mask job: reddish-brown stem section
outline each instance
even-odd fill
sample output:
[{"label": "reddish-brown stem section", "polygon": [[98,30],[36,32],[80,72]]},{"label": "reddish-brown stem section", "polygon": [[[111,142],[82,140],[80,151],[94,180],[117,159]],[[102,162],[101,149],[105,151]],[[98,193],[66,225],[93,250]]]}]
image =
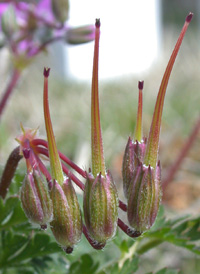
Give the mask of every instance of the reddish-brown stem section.
[{"label": "reddish-brown stem section", "polygon": [[123,202],[120,200],[119,201],[119,206],[122,210],[126,212],[127,210],[127,205]]},{"label": "reddish-brown stem section", "polygon": [[[67,176],[71,176],[70,177],[74,182],[80,189],[84,190],[84,185],[74,174],[70,172],[68,168],[62,163],[61,162],[63,171]],[[42,154],[44,155],[48,157],[49,157],[49,154],[47,149],[40,147],[36,147],[37,154],[38,153]]]},{"label": "reddish-brown stem section", "polygon": [[196,123],[188,139],[185,143],[181,151],[173,165],[171,166],[167,172],[167,175],[165,179],[163,180],[162,185],[163,190],[166,188],[169,183],[173,180],[174,176],[175,175],[177,171],[180,167],[185,157],[188,153],[193,144],[197,137],[200,130],[200,118],[199,118]]},{"label": "reddish-brown stem section", "polygon": [[[39,145],[46,147],[44,148],[48,148],[48,144],[47,141],[40,139],[35,139],[31,142],[37,152],[46,156],[49,157],[48,150],[38,146],[41,146]],[[58,151],[60,158],[67,164],[84,178],[86,178],[86,174],[85,171],[80,168],[67,157],[65,155]],[[66,175],[71,177],[71,178],[77,185],[79,187],[83,190],[84,190],[84,185],[74,174],[70,172],[68,168],[62,163],[62,167],[64,172]],[[127,210],[127,205],[123,202],[120,199],[119,201],[119,206],[122,210],[126,212]],[[46,176],[44,173],[43,174]]]},{"label": "reddish-brown stem section", "polygon": [[[59,156],[60,158],[73,169],[83,177],[86,178],[86,174],[85,171],[80,168],[72,161],[66,156],[62,153],[59,151],[58,150]],[[45,147],[48,148],[48,144],[47,141],[40,139],[34,139],[32,142],[33,145],[36,146],[40,145]]]},{"label": "reddish-brown stem section", "polygon": [[19,162],[22,158],[22,155],[20,155],[20,147],[18,146],[13,150],[8,159],[2,175],[0,182],[0,195],[3,199],[5,198],[12,180],[12,179],[14,175]]},{"label": "reddish-brown stem section", "polygon": [[44,175],[45,176],[48,183],[49,190],[50,189],[51,189],[53,185],[52,183],[52,179],[50,174],[46,167],[43,163],[38,156],[39,155],[35,155],[35,158],[39,167],[40,170]]},{"label": "reddish-brown stem section", "polygon": [[142,234],[138,231],[135,231],[133,230],[128,226],[119,218],[118,219],[118,225],[122,231],[126,233],[129,237],[135,238],[140,236]]},{"label": "reddish-brown stem section", "polygon": [[19,70],[15,69],[14,69],[9,83],[1,99],[0,104],[0,119],[1,117],[1,116],[4,110],[8,100],[14,89],[17,84],[21,74]]},{"label": "reddish-brown stem section", "polygon": [[105,244],[103,243],[99,243],[93,240],[90,236],[85,225],[83,225],[83,232],[86,238],[90,244],[94,249],[100,250],[104,248]]}]

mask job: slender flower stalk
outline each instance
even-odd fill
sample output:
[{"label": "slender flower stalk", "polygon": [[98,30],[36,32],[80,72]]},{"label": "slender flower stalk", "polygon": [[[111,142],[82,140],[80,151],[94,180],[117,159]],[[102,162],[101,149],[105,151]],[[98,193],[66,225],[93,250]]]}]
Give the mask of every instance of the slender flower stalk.
[{"label": "slender flower stalk", "polygon": [[99,49],[100,27],[100,20],[98,19],[96,20],[95,39],[94,55],[93,68],[92,86],[91,105],[91,137],[92,159],[92,172],[95,178],[100,171],[102,175],[105,176],[105,162],[104,158],[103,145],[101,129],[100,120],[99,102],[98,81],[98,71]]},{"label": "slender flower stalk", "polygon": [[[48,150],[44,149],[49,147],[47,141],[40,139],[34,139],[32,142],[32,144],[35,148],[36,152],[42,155],[49,157],[49,155]],[[79,167],[67,157],[62,153],[58,151],[59,155],[60,158],[67,164],[77,172],[84,178],[86,178],[87,177],[86,172]],[[72,172],[70,175],[70,172],[68,168],[62,163],[62,167],[63,171],[68,177],[69,173],[71,178],[77,186],[82,190],[84,190],[84,185]],[[119,202],[119,208],[126,212],[127,210],[127,205],[123,202],[120,199]],[[43,173],[49,181],[49,177],[48,174],[45,173],[47,172],[43,172]],[[42,169],[42,170],[46,168],[44,166],[40,168]],[[40,147],[40,146],[44,146],[45,148]],[[39,160],[41,161],[39,157],[38,162]]]},{"label": "slender flower stalk", "polygon": [[185,22],[178,39],[176,44],[169,61],[162,80],[157,98],[156,104],[155,107],[151,126],[147,143],[147,146],[145,154],[144,163],[147,167],[149,164],[154,168],[155,168],[158,157],[159,141],[161,124],[162,112],[163,112],[164,100],[168,83],[171,72],[176,58],[180,48],[182,42],[190,22],[191,22],[193,15],[192,13],[188,13],[190,14],[186,17]]},{"label": "slender flower stalk", "polygon": [[175,160],[175,161],[169,169],[167,169],[166,176],[163,180],[162,183],[162,187],[164,191],[168,184],[172,182],[174,177],[176,173],[179,169],[185,158],[195,141],[200,131],[200,117],[199,117],[194,126],[189,136],[179,154]]},{"label": "slender flower stalk", "polygon": [[122,231],[128,235],[128,236],[132,238],[136,238],[140,236],[141,234],[139,231],[133,230],[127,225],[119,218],[118,219],[118,225]]},{"label": "slender flower stalk", "polygon": [[[71,160],[65,155],[58,150],[58,152],[60,159],[64,161],[67,164],[74,170],[78,173],[84,178],[86,178],[86,172],[78,166]],[[37,148],[39,146],[43,146],[47,148],[48,148],[48,142],[44,140],[40,139],[34,139],[32,142],[33,145]]]},{"label": "slender flower stalk", "polygon": [[[81,190],[84,190],[84,184],[72,173],[70,173],[69,169],[62,163],[61,162],[63,171],[67,176],[71,176],[70,177]],[[37,147],[35,148],[37,152],[38,153],[42,155],[46,155],[45,156],[49,157],[49,153],[47,149],[41,147]]]},{"label": "slender flower stalk", "polygon": [[9,99],[17,84],[20,78],[21,72],[21,71],[15,68],[13,71],[10,81],[0,101],[0,120],[2,115],[2,114]]}]

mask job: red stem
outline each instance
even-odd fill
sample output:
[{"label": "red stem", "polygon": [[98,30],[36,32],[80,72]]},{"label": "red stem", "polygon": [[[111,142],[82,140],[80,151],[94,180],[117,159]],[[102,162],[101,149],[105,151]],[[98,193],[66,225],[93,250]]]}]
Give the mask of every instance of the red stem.
[{"label": "red stem", "polygon": [[49,189],[51,189],[53,185],[52,183],[52,179],[50,174],[46,167],[36,153],[35,155],[34,153],[34,157],[36,158],[37,163],[39,167],[39,168],[46,178],[46,181],[47,179]]},{"label": "red stem", "polygon": [[119,206],[122,210],[126,212],[127,210],[127,205],[123,202],[120,200],[119,201]]},{"label": "red stem", "polygon": [[[71,176],[70,177],[80,189],[84,190],[84,185],[74,174],[70,172],[68,168],[62,163],[61,162],[63,171],[67,176]],[[37,154],[38,153],[42,154],[44,155],[48,157],[49,157],[49,154],[47,149],[39,147],[36,147]]]},{"label": "red stem", "polygon": [[[86,178],[86,174],[85,171],[80,168],[72,161],[66,156],[62,153],[59,151],[58,150],[59,156],[60,158],[73,169],[78,173],[84,178]],[[34,139],[32,142],[33,146],[37,146],[40,145],[46,147],[48,150],[48,145],[47,141],[40,139]]]},{"label": "red stem", "polygon": [[3,112],[7,102],[14,89],[17,84],[20,77],[21,73],[18,69],[15,68],[13,71],[10,81],[1,99],[0,104],[0,119],[1,117],[1,116]]},{"label": "red stem", "polygon": [[83,225],[83,232],[86,238],[90,244],[94,249],[100,250],[104,248],[105,244],[94,241],[90,236],[85,225]]},{"label": "red stem", "polygon": [[[47,141],[40,139],[33,139],[31,143],[35,148],[37,152],[46,156],[49,157],[48,151],[48,145]],[[60,158],[83,177],[86,178],[86,174],[85,171],[80,168],[67,157],[65,155],[58,151]],[[72,180],[83,190],[84,190],[84,184],[72,173],[69,170],[63,163],[61,163],[62,165],[63,170],[66,175],[71,177]],[[122,210],[126,212],[127,210],[127,205],[123,202],[120,199],[119,201],[119,206]],[[46,149],[42,148],[37,145],[41,145],[45,147]]]},{"label": "red stem", "polygon": [[166,188],[169,183],[173,180],[174,176],[181,165],[185,157],[188,153],[193,144],[197,137],[200,130],[200,118],[199,118],[196,123],[188,139],[185,143],[180,153],[172,166],[168,169],[166,178],[163,180],[162,185],[163,190]]},{"label": "red stem", "polygon": [[122,231],[126,233],[129,237],[135,238],[140,236],[142,234],[138,231],[135,231],[133,230],[128,226],[119,218],[118,219],[118,225]]}]

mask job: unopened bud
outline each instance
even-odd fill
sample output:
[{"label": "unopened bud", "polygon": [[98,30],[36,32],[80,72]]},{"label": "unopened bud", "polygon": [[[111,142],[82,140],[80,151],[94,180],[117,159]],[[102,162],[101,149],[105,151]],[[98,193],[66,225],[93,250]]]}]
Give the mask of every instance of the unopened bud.
[{"label": "unopened bud", "polygon": [[129,137],[125,150],[125,151],[123,159],[122,172],[123,182],[123,186],[125,197],[128,198],[129,188],[131,181],[132,181],[136,174],[136,170],[138,166],[143,161],[145,150],[146,144],[146,140],[139,142],[137,141],[133,142],[130,137]]},{"label": "unopened bud", "polygon": [[53,187],[51,191],[51,195],[53,206],[54,219],[51,223],[51,229],[58,243],[62,246],[66,253],[70,253],[73,251],[73,247],[80,241],[82,232],[82,219],[81,212],[77,197],[73,186],[70,179],[68,177],[62,185],[54,181]]},{"label": "unopened bud", "polygon": [[10,37],[11,36],[17,31],[18,27],[16,19],[16,16],[15,11],[12,5],[10,5],[6,11],[2,14],[1,20],[1,24],[2,30],[6,36]]},{"label": "unopened bud", "polygon": [[67,31],[66,38],[67,43],[75,45],[77,44],[81,44],[90,42],[94,40],[95,36],[95,30],[94,26],[90,25],[86,26],[78,27],[75,28],[71,28]]},{"label": "unopened bud", "polygon": [[52,2],[52,10],[55,17],[59,22],[63,23],[68,19],[69,5],[69,1],[67,0],[54,0],[50,1]]},{"label": "unopened bud", "polygon": [[107,240],[112,238],[116,233],[118,214],[118,197],[116,188],[112,177],[109,171],[106,173],[106,177],[102,176],[101,172],[95,179],[92,174],[88,174],[84,194],[84,214],[86,226],[92,238],[96,241],[100,243],[106,243]]},{"label": "unopened bud", "polygon": [[128,205],[127,209],[128,217],[129,224],[137,231],[141,233],[149,229],[153,224],[156,218],[158,211],[161,198],[161,184],[160,167],[159,163],[154,170],[151,166],[147,167],[141,164],[137,167],[134,180],[132,180],[129,189]]},{"label": "unopened bud", "polygon": [[32,174],[31,172],[26,175],[22,185],[21,190],[20,196],[23,209],[28,219],[32,222],[40,225],[43,230],[47,226],[46,224],[50,222],[52,220],[53,216],[53,211],[52,204],[49,193],[48,189],[47,184],[43,179],[41,175],[36,171],[34,170]]}]

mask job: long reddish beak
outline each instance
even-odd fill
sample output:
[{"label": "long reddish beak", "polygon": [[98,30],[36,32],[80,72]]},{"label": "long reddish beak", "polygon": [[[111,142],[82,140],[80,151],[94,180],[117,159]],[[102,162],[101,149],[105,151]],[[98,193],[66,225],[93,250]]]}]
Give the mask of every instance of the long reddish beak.
[{"label": "long reddish beak", "polygon": [[92,86],[91,103],[91,139],[92,161],[92,172],[94,177],[95,177],[101,172],[102,175],[105,176],[105,162],[104,158],[103,145],[100,120],[99,102],[98,81],[98,71],[99,49],[100,27],[100,21],[98,18],[96,21],[95,28],[96,26],[95,33],[95,41],[94,50],[93,69]]},{"label": "long reddish beak", "polygon": [[181,44],[186,32],[190,22],[191,22],[193,15],[194,14],[190,13],[189,14],[186,18],[185,22],[178,39],[176,44],[169,61],[162,80],[158,94],[157,99],[155,106],[152,122],[151,126],[147,143],[146,154],[145,152],[144,164],[148,166],[149,165],[150,165],[155,168],[158,156],[159,140],[161,124],[162,113],[163,111],[164,100],[169,79],[174,63],[180,48]]}]

